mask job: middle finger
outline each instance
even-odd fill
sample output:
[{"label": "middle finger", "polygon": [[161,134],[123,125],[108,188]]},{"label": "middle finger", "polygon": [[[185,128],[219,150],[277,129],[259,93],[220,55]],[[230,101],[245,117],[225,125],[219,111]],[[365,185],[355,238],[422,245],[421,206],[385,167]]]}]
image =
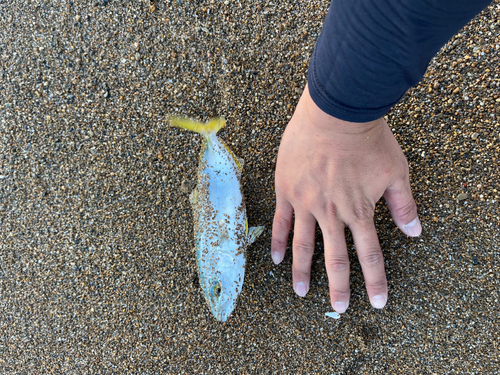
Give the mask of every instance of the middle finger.
[{"label": "middle finger", "polygon": [[322,230],[325,250],[325,263],[328,276],[331,302],[333,308],[339,313],[344,313],[347,309],[349,304],[350,294],[349,278],[350,274],[350,266],[345,237],[344,223],[335,218],[321,219],[318,221]]}]

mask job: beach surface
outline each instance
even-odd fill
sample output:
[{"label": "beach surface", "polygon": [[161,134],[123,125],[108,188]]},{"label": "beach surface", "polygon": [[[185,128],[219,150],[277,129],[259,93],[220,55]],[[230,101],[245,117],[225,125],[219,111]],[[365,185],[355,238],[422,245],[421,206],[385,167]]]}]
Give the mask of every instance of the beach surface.
[{"label": "beach surface", "polygon": [[[322,237],[318,228],[310,291],[304,299],[292,291],[291,250],[280,265],[273,265],[270,254],[271,231],[275,204],[274,171],[280,139],[306,83],[308,63],[330,2],[326,1],[148,1],[46,1],[0,0],[0,374],[498,374],[500,366],[499,182],[500,138],[500,0],[496,1],[450,40],[432,61],[426,75],[386,117],[409,162],[412,186],[423,228],[420,238],[408,238],[397,229],[383,200],[377,206],[375,218],[390,289],[387,307],[378,311],[370,306],[351,235],[346,231],[351,267],[351,301],[348,311],[336,320],[324,315],[332,311],[324,262]],[[197,274],[189,193],[194,189],[202,136],[167,126],[168,115],[185,115],[201,121],[221,115],[228,123],[218,134],[244,163],[243,186],[250,226],[265,225],[264,232],[247,251],[246,281],[233,315],[223,325],[213,318],[202,295]]]}]

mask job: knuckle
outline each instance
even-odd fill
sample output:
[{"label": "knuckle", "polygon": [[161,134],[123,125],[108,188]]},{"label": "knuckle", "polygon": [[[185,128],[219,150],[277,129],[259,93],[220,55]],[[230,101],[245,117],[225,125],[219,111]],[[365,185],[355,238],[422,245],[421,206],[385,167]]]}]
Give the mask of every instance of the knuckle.
[{"label": "knuckle", "polygon": [[294,239],[293,244],[293,248],[294,252],[296,251],[300,253],[313,254],[314,252],[314,243],[301,240]]},{"label": "knuckle", "polygon": [[293,271],[293,276],[294,280],[309,280],[310,276],[310,270],[308,269],[301,269],[297,268],[294,264]]},{"label": "knuckle", "polygon": [[377,291],[385,291],[387,287],[387,282],[385,277],[368,283],[367,282],[366,288],[374,292]]},{"label": "knuckle", "polygon": [[326,266],[326,268],[334,272],[340,272],[348,270],[350,265],[349,264],[349,259],[346,257],[330,257],[325,260]]},{"label": "knuckle", "polygon": [[286,246],[288,243],[288,239],[284,240],[277,237],[272,237],[272,242],[271,244],[273,248],[273,245],[281,247]]},{"label": "knuckle", "polygon": [[298,184],[294,186],[291,192],[291,200],[296,204],[303,201],[304,195],[306,195],[303,187],[302,184]]},{"label": "knuckle", "polygon": [[274,217],[273,224],[273,229],[274,229],[278,231],[286,231],[290,228],[291,224],[291,218],[276,213]]},{"label": "knuckle", "polygon": [[353,211],[353,216],[354,222],[359,223],[365,223],[373,220],[374,211],[374,207],[365,201],[361,201],[354,204]]},{"label": "knuckle", "polygon": [[333,202],[328,202],[325,208],[326,211],[326,215],[328,219],[333,220],[338,218],[338,209],[337,205]]},{"label": "knuckle", "polygon": [[335,285],[330,284],[329,289],[330,289],[330,293],[332,300],[337,301],[349,301],[350,297],[350,290],[348,289],[347,291],[343,290],[338,290]]},{"label": "knuckle", "polygon": [[417,207],[415,201],[412,199],[406,203],[402,206],[397,208],[397,215],[403,218],[411,217],[416,216],[417,211]]},{"label": "knuckle", "polygon": [[361,256],[360,260],[361,262],[370,267],[374,267],[378,266],[383,263],[383,255],[380,249],[376,248],[367,251]]}]

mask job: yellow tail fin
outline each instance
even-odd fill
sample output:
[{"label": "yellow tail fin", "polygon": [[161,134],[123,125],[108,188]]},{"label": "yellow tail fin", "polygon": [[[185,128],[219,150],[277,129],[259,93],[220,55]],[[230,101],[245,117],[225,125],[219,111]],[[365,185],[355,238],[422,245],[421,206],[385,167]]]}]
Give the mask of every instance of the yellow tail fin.
[{"label": "yellow tail fin", "polygon": [[200,134],[207,135],[213,132],[217,133],[226,123],[225,119],[221,117],[215,117],[211,119],[206,123],[199,122],[191,119],[183,118],[171,117],[170,122],[171,126],[186,129]]}]

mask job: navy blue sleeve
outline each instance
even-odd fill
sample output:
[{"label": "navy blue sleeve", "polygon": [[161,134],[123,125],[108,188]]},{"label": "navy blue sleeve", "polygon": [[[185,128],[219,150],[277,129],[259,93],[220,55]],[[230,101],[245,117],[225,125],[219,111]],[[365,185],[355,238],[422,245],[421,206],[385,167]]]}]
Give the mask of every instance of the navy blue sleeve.
[{"label": "navy blue sleeve", "polygon": [[312,99],[325,112],[339,119],[354,122],[368,122],[384,116],[391,107],[395,105],[409,88],[415,85],[421,80],[430,61],[443,45],[469,21],[492,1],[490,0],[333,0],[310,62],[308,77],[308,86]]}]

